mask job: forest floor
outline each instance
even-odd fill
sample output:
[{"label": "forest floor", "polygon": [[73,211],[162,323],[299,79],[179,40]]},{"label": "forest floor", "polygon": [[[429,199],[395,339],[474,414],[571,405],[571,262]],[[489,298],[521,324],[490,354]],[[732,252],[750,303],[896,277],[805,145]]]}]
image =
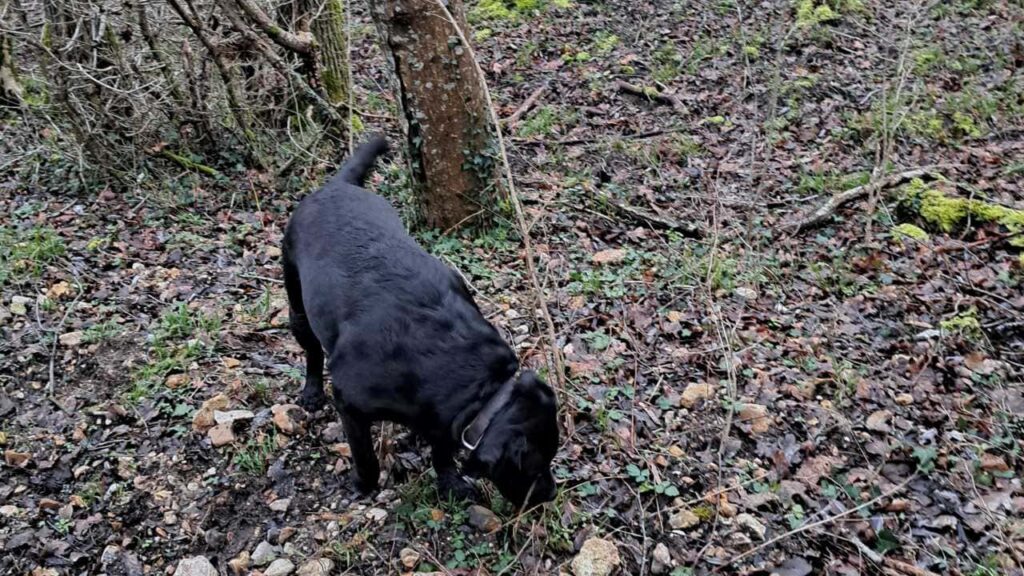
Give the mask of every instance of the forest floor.
[{"label": "forest floor", "polygon": [[[332,412],[310,417],[273,407],[294,402],[302,380],[300,351],[289,334],[279,265],[281,232],[296,198],[246,182],[138,195],[102,192],[86,197],[25,186],[15,167],[0,177],[0,571],[5,574],[170,574],[183,558],[203,555],[227,575],[244,563],[277,576],[316,558],[329,559],[335,573],[568,574],[584,540],[600,537],[615,546],[622,574],[1024,574],[1024,491],[1021,487],[1024,389],[1024,7],[1008,0],[953,0],[949,2],[797,1],[517,2],[521,10],[488,0],[474,12],[475,42],[502,117],[509,117],[543,84],[537,104],[506,132],[569,382],[558,392],[567,429],[554,465],[560,488],[555,503],[520,514],[496,498],[483,510],[437,499],[424,446],[398,427],[382,427],[383,491],[360,499],[349,485],[347,447]],[[487,316],[506,333],[529,366],[541,367],[544,350],[515,225],[503,221],[485,234],[417,233],[423,244],[466,274]],[[356,76],[362,108],[394,115],[371,25],[358,16]],[[409,212],[403,165],[394,155],[380,166],[370,185]],[[870,183],[867,193],[802,231],[791,224],[843,190]],[[202,405],[246,411],[234,429],[206,432]],[[920,168],[922,180],[891,176]],[[396,125],[377,119],[397,143]]]}]

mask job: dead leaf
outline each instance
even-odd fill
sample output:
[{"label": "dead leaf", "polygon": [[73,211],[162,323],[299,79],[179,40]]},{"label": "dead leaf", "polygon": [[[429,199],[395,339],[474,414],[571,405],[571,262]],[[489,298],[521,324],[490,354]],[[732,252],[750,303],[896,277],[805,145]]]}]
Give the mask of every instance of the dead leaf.
[{"label": "dead leaf", "polygon": [[591,259],[595,264],[613,264],[622,262],[625,258],[626,254],[625,250],[621,249],[607,249],[598,252],[593,255]]}]

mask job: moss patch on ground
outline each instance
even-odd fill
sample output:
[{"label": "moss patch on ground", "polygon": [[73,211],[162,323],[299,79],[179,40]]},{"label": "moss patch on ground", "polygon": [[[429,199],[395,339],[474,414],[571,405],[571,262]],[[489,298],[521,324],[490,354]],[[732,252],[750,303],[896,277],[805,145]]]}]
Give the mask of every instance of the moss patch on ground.
[{"label": "moss patch on ground", "polygon": [[[973,222],[996,223],[1003,227],[1011,234],[1024,234],[1024,210],[1013,209],[1002,205],[975,199],[968,199],[950,196],[937,189],[928,187],[921,179],[915,179],[905,186],[903,192],[902,203],[920,216],[924,223],[941,231],[948,233],[969,225]],[[1011,246],[1024,247],[1024,236],[1017,236],[1010,239]]]}]

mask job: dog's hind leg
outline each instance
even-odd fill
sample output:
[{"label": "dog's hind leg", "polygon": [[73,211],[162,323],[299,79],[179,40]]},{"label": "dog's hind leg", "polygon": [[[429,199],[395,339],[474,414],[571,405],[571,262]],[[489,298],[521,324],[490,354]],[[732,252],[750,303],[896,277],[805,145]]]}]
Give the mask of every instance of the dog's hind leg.
[{"label": "dog's hind leg", "polygon": [[372,421],[357,411],[345,407],[339,399],[335,397],[335,405],[340,416],[351,451],[353,463],[353,470],[352,477],[355,488],[362,494],[367,494],[377,489],[379,481],[380,471],[379,462],[373,447],[372,428]]},{"label": "dog's hind leg", "polygon": [[291,331],[306,354],[306,370],[305,383],[300,395],[299,405],[311,413],[318,411],[326,402],[323,379],[324,361],[324,354],[322,346],[313,331],[306,313],[302,299],[301,283],[297,269],[285,253],[284,262],[284,281],[289,303],[289,317]]}]

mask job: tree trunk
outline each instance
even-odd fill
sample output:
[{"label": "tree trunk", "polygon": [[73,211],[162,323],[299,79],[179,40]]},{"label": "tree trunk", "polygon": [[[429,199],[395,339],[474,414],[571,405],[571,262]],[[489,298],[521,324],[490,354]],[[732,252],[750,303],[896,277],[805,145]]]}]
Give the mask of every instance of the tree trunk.
[{"label": "tree trunk", "polygon": [[348,32],[346,26],[345,0],[323,0],[323,4],[318,13],[314,11],[312,30],[318,49],[319,71],[320,81],[328,101],[334,105],[348,104],[349,85]]},{"label": "tree trunk", "polygon": [[21,102],[23,89],[19,80],[13,60],[13,53],[10,40],[0,29],[0,106],[7,107],[19,106]]},{"label": "tree trunk", "polygon": [[[439,0],[371,0],[372,12],[396,78],[395,87],[406,137],[414,191],[421,204],[423,218],[427,226],[448,229],[493,211],[502,191],[496,158],[496,139],[476,69]],[[448,8],[461,30],[467,30],[462,0],[447,0]]]}]

